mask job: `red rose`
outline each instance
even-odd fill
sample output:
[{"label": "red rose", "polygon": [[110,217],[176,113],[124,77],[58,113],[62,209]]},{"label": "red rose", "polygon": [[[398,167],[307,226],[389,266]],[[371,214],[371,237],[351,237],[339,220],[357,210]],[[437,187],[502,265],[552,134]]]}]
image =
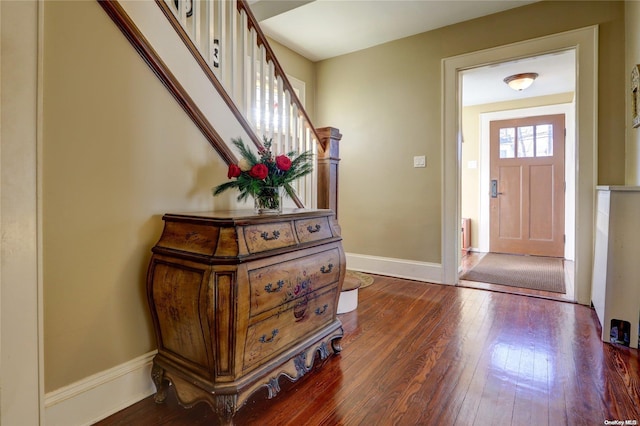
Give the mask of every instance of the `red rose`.
[{"label": "red rose", "polygon": [[241,173],[241,170],[239,166],[235,164],[230,164],[232,165],[229,165],[228,173],[227,175],[229,179],[239,177]]},{"label": "red rose", "polygon": [[260,180],[265,179],[268,175],[268,169],[266,165],[262,164],[257,164],[253,166],[249,172],[250,176],[256,179]]},{"label": "red rose", "polygon": [[285,155],[280,155],[276,157],[275,162],[276,160],[276,165],[279,170],[286,171],[290,169],[292,164],[291,160]]}]

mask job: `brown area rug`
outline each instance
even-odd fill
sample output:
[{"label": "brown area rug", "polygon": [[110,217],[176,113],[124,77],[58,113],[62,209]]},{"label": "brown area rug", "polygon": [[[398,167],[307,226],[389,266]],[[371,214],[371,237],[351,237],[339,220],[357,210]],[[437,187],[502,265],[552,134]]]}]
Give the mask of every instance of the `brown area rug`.
[{"label": "brown area rug", "polygon": [[481,259],[479,263],[460,277],[464,280],[505,285],[508,286],[561,293],[565,293],[563,259],[557,258],[488,253]]},{"label": "brown area rug", "polygon": [[356,271],[347,270],[346,273],[342,289],[343,291],[358,288],[362,288],[370,286],[373,283],[374,279],[371,275]]}]

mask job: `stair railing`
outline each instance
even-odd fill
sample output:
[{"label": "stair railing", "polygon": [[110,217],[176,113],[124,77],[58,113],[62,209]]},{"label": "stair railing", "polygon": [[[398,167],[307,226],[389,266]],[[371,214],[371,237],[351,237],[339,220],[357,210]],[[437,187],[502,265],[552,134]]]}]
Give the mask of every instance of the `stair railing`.
[{"label": "stair railing", "polygon": [[321,141],[303,106],[245,0],[155,0],[181,36],[213,83],[227,94],[236,108],[236,115],[255,144],[259,146],[263,137],[273,140],[273,153],[280,154],[292,151],[301,152],[311,150],[314,154],[314,173],[298,181],[295,189],[300,199],[294,201],[298,207],[316,207],[318,187],[317,159],[318,145]]}]

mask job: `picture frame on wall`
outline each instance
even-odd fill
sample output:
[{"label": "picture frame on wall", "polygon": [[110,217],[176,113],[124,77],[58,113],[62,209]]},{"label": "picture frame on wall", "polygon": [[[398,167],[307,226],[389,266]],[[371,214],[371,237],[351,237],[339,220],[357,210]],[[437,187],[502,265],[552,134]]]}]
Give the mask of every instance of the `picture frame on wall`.
[{"label": "picture frame on wall", "polygon": [[631,100],[632,122],[632,126],[636,128],[640,126],[640,65],[636,65],[632,70],[631,75]]}]

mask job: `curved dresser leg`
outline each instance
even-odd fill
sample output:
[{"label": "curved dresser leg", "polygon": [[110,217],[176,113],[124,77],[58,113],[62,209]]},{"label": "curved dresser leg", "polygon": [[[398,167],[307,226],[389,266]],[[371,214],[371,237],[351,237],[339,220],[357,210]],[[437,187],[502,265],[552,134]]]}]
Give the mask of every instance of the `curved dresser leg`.
[{"label": "curved dresser leg", "polygon": [[152,379],[156,387],[157,392],[154,398],[156,403],[162,403],[165,401],[167,394],[167,382],[164,378],[164,374],[165,370],[154,363],[152,369],[151,373]]},{"label": "curved dresser leg", "polygon": [[222,394],[215,396],[215,411],[221,425],[229,426],[233,425],[233,417],[237,410],[237,395],[228,395]]},{"label": "curved dresser leg", "polygon": [[342,337],[338,337],[338,338],[332,340],[331,342],[332,348],[335,354],[337,354],[341,352],[342,351],[341,340],[342,342]]}]

